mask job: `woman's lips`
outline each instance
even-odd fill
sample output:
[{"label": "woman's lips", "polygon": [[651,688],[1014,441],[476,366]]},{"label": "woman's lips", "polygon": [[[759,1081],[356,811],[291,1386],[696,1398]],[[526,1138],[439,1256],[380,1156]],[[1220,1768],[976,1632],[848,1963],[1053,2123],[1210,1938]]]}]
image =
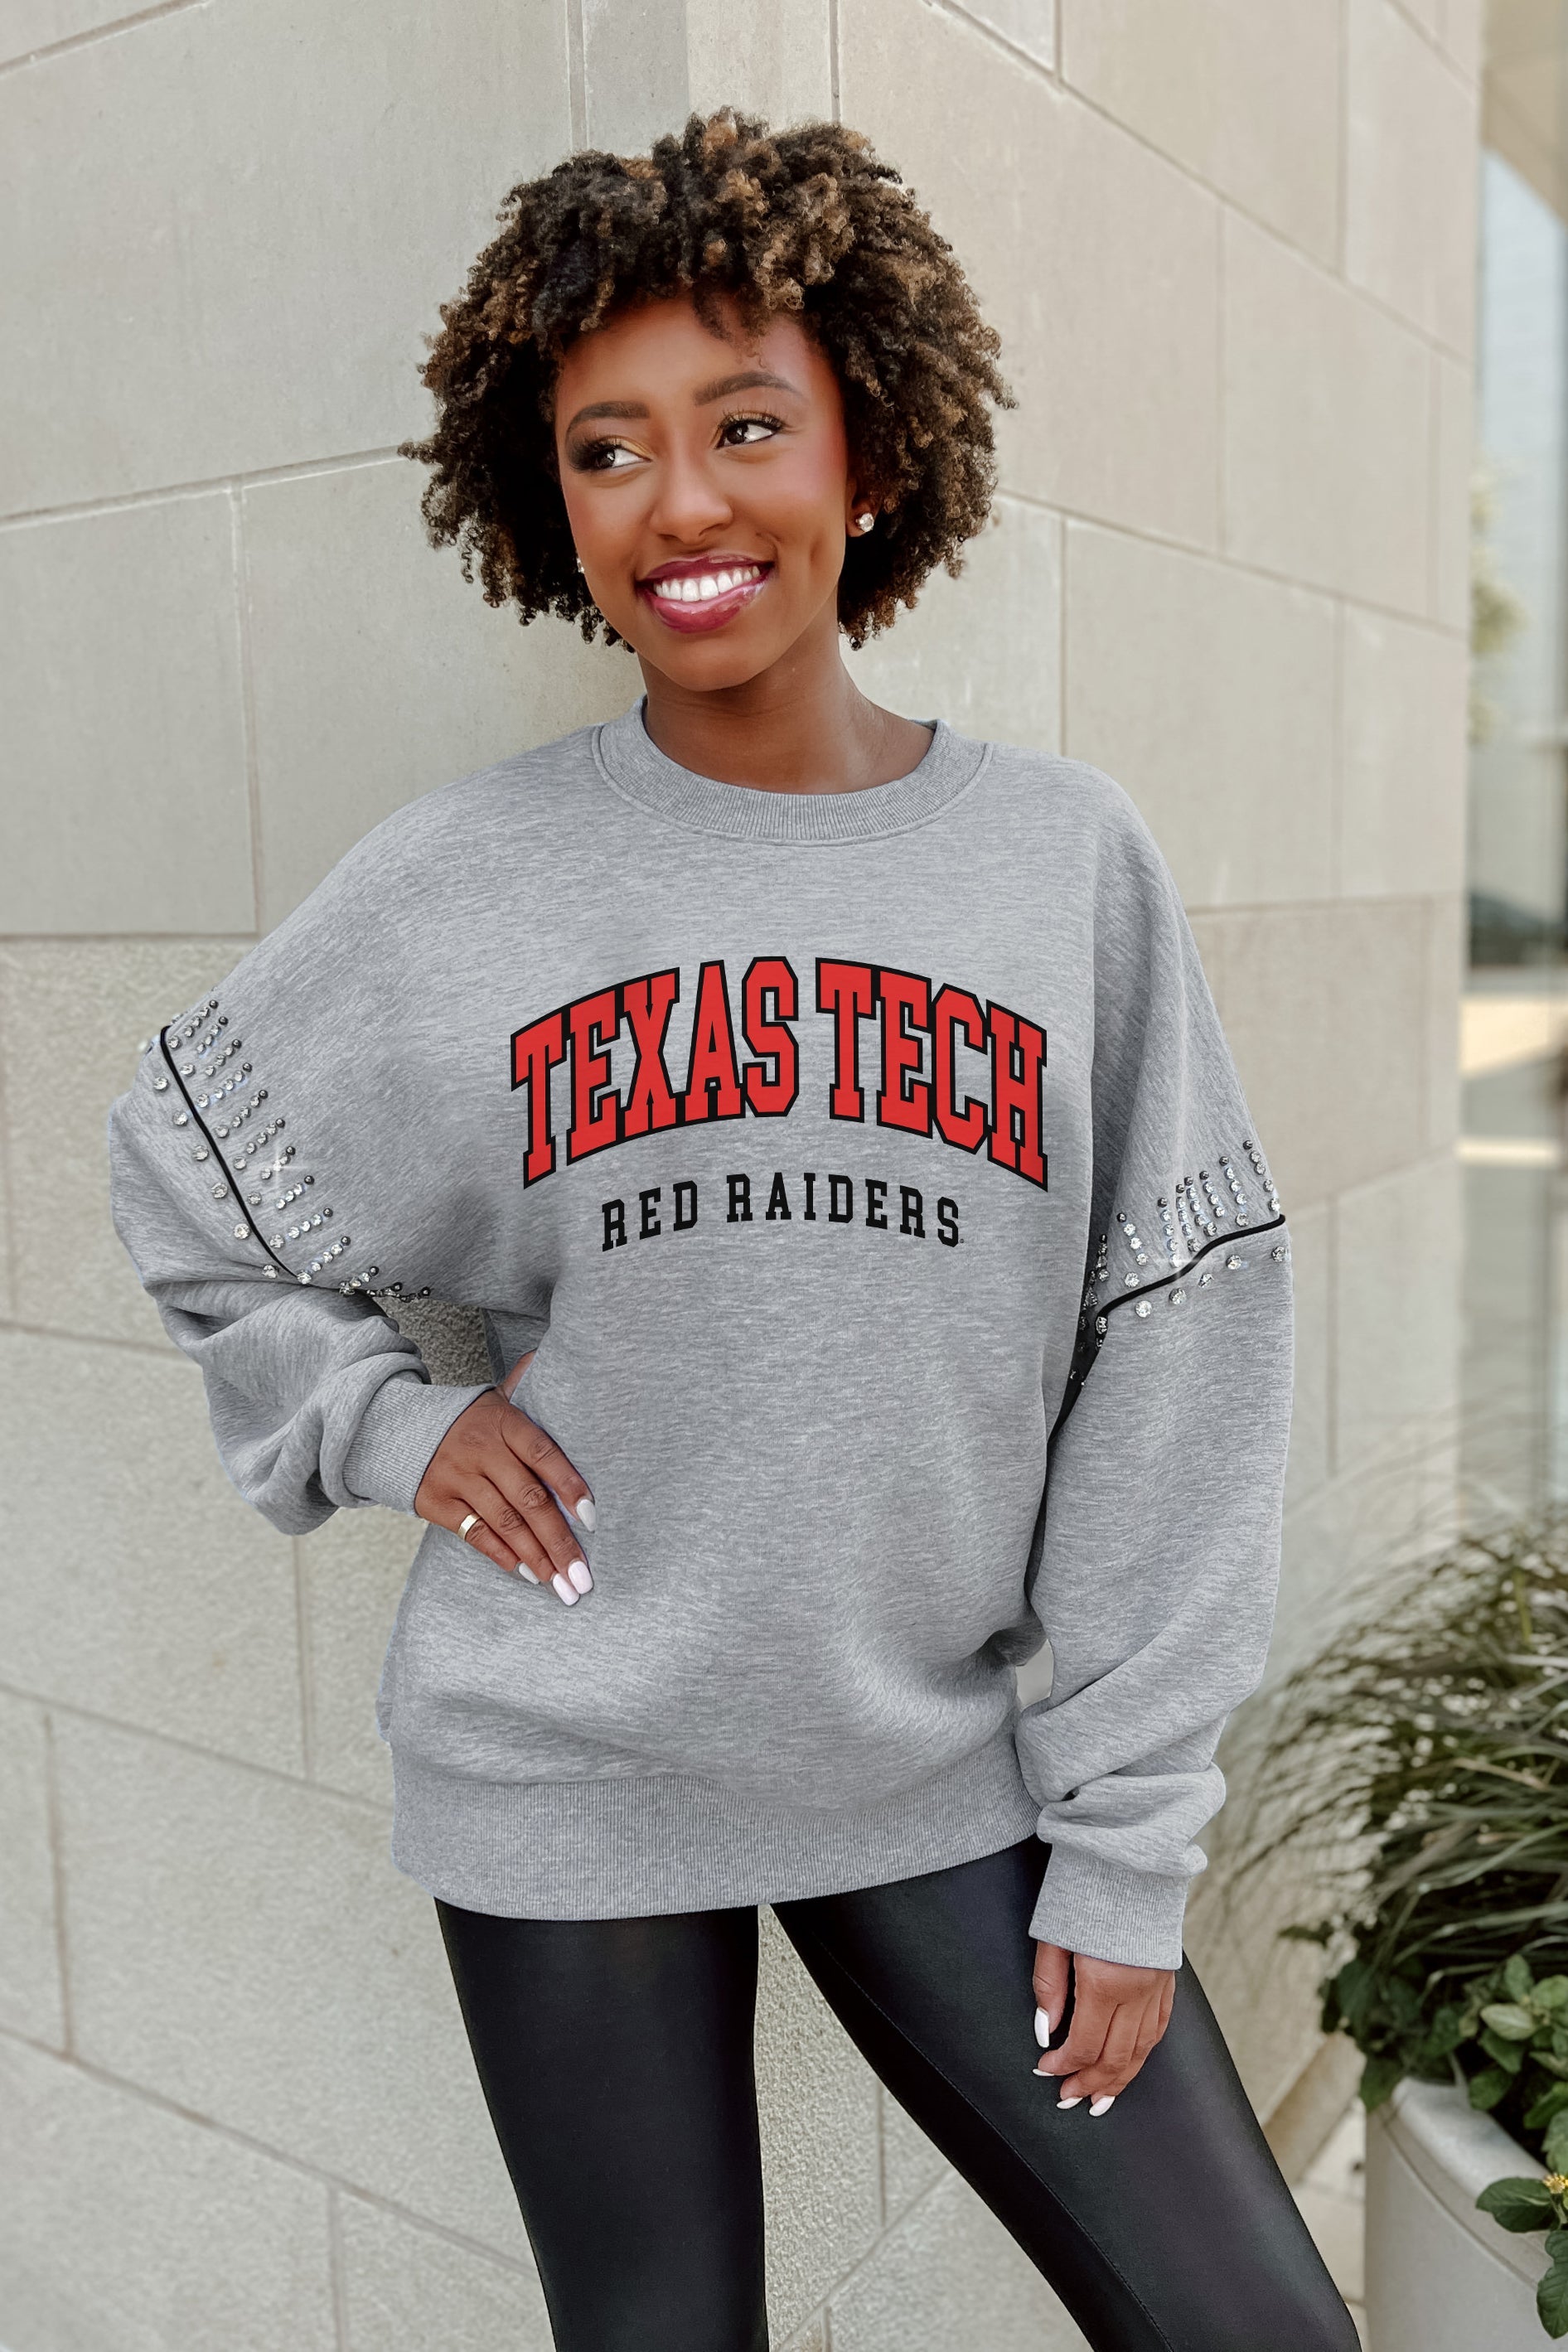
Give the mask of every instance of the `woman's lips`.
[{"label": "woman's lips", "polygon": [[767,584],[772,564],[740,562],[733,564],[688,568],[650,576],[637,583],[637,593],[666,625],[681,634],[704,634],[721,628],[754,601]]}]

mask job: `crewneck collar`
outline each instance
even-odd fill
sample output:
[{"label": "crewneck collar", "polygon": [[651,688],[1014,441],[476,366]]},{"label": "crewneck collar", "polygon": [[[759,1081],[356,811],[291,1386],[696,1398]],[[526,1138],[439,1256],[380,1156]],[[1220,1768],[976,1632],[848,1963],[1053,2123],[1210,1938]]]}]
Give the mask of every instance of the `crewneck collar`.
[{"label": "crewneck collar", "polygon": [[621,717],[596,728],[595,754],[609,783],[624,796],[676,822],[701,831],[774,843],[830,844],[885,836],[921,825],[944,808],[977,779],[990,758],[990,746],[956,734],[940,719],[931,743],[918,765],[902,778],[853,791],[796,793],[718,781],[680,766],[658,748],[646,730],[644,697]]}]

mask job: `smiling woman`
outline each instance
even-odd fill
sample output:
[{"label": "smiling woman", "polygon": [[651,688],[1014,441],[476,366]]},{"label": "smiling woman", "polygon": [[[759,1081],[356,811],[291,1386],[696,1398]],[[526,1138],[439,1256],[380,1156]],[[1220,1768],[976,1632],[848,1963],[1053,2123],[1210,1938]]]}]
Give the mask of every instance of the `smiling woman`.
[{"label": "smiling woman", "polygon": [[[844,558],[837,609],[851,646],[889,623],[940,562],[957,570],[961,547],[986,520],[995,478],[990,406],[1013,404],[996,367],[999,346],[945,240],[861,134],[828,122],[776,133],[724,112],[657,142],[649,158],[584,152],[508,195],[501,233],[474,261],[464,296],[442,307],[443,327],[422,373],[440,411],[436,431],[402,449],[434,468],[423,509],[436,542],[460,541],[467,577],[476,558],[488,602],[514,601],[524,621],[547,611],[615,635],[626,634],[577,571],[571,480],[559,471],[560,422],[573,428],[584,402],[591,418],[640,423],[638,393],[560,380],[592,336],[632,305],[685,297],[711,336],[690,352],[695,373],[680,392],[732,403],[736,448],[786,428],[784,397],[806,393],[795,370],[830,377],[876,533]],[[715,363],[714,335],[757,354],[743,371]],[[807,330],[773,343],[767,332],[776,320]],[[748,391],[781,394],[780,400],[744,400]]]},{"label": "smiling woman", "polygon": [[[214,993],[163,1028],[112,1118],[115,1218],[174,1338],[204,1369],[219,1448],[241,1491],[290,1532],[370,1501],[427,1521],[384,1664],[376,1718],[394,1757],[394,1860],[435,1898],[475,2059],[538,2259],[559,2352],[762,2352],[768,2340],[752,2021],[761,1904],[767,1903],[866,2058],[1049,2278],[1097,2352],[1355,2352],[1354,2330],[1266,2145],[1181,1937],[1226,1717],[1263,1672],[1278,1570],[1292,1323],[1288,1231],[1173,879],[1129,798],[1102,772],[879,708],[853,685],[841,649],[888,625],[987,519],[998,347],[947,244],[862,137],[828,123],[777,134],[726,113],[628,159],[589,152],[515,190],[429,354],[426,523],[523,623],[552,613],[633,648],[646,693],[631,711],[427,794],[376,827]],[[440,1389],[380,1301],[417,1293],[483,1308],[495,1381]],[[1050,1697],[1022,1706],[1016,1669],[1050,1638]]]}]

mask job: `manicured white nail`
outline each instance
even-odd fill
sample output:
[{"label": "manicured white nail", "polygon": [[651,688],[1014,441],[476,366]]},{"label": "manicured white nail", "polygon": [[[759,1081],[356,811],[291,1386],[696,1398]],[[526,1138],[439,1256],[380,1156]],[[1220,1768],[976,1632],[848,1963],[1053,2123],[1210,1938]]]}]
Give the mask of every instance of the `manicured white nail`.
[{"label": "manicured white nail", "polygon": [[1058,2099],[1058,2110],[1070,2109],[1082,2102],[1082,2094]]},{"label": "manicured white nail", "polygon": [[1115,2095],[1106,2095],[1092,2102],[1090,2105],[1090,2116],[1099,2116],[1106,2113],[1114,2103]]},{"label": "manicured white nail", "polygon": [[574,1507],[573,1515],[580,1524],[591,1533],[595,1530],[596,1520],[595,1509],[592,1497],[584,1496]]},{"label": "manicured white nail", "polygon": [[528,1564],[520,1559],[516,1564],[516,1573],[536,1586],[540,1583],[540,1579]]},{"label": "manicured white nail", "polygon": [[587,1563],[584,1559],[577,1559],[569,1562],[565,1572],[579,1593],[585,1593],[592,1589],[594,1580]]},{"label": "manicured white nail", "polygon": [[576,1590],[564,1574],[557,1573],[552,1578],[552,1586],[563,1602],[568,1606],[574,1605],[580,1596]]},{"label": "manicured white nail", "polygon": [[1043,2048],[1048,2045],[1052,2031],[1052,2021],[1048,2011],[1037,2006],[1035,2016],[1035,2029],[1037,2044]]}]

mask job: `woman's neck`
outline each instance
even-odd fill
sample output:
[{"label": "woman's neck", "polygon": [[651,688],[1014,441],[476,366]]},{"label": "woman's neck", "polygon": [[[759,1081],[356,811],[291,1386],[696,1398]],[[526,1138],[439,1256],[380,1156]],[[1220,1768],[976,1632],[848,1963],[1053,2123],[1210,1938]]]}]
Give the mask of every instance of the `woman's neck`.
[{"label": "woman's neck", "polygon": [[931,741],[931,730],[884,709],[862,695],[841,661],[836,613],[828,609],[826,626],[814,627],[775,665],[739,686],[702,691],[680,686],[643,658],[641,664],[647,694],[646,728],[656,747],[679,765],[713,780],[784,793],[843,793],[895,781],[917,767]]}]

